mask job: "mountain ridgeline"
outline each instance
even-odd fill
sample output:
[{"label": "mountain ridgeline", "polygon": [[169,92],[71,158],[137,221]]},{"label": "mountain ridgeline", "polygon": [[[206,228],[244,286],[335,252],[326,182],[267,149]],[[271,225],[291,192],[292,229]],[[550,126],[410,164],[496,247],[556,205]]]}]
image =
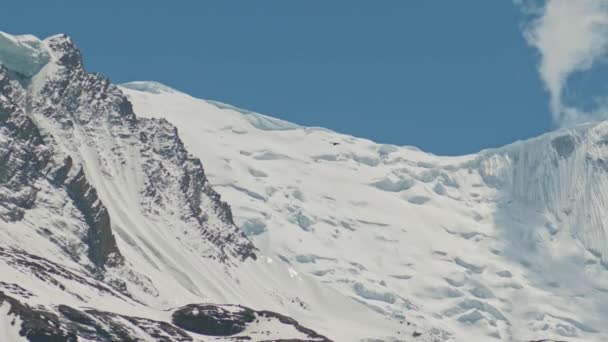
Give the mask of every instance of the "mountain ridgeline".
[{"label": "mountain ridgeline", "polygon": [[0,32],[0,341],[332,341],[598,341],[607,340],[608,268],[608,121],[551,132],[537,138],[461,157],[438,157],[411,147],[384,145],[323,129],[304,127],[216,102],[198,99],[155,82],[134,82],[117,86],[103,76],[87,72],[81,53],[68,36],[58,35],[42,40],[32,36],[14,36]]}]

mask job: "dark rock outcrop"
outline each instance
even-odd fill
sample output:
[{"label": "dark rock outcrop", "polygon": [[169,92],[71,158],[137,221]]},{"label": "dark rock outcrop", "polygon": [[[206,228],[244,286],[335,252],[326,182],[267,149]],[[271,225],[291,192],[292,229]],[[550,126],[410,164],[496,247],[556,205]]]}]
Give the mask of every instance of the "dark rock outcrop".
[{"label": "dark rock outcrop", "polygon": [[[62,34],[46,39],[46,44],[55,66],[52,72],[37,80],[35,87],[31,87],[31,80],[16,74],[0,65],[0,134],[6,137],[0,140],[0,219],[13,222],[22,220],[29,209],[35,206],[39,187],[35,185],[37,181],[48,182],[55,188],[64,188],[89,228],[82,237],[90,260],[101,272],[107,267],[123,266],[124,260],[117,246],[112,230],[111,211],[87,177],[80,154],[84,145],[100,165],[88,165],[87,170],[96,169],[107,179],[118,177],[116,167],[132,165],[133,152],[139,150],[140,156],[135,157],[143,166],[142,208],[150,215],[162,216],[179,215],[178,219],[198,229],[202,239],[214,246],[217,253],[208,257],[226,262],[231,258],[242,260],[255,256],[255,248],[233,222],[230,208],[211,187],[200,161],[187,152],[174,126],[163,120],[137,119],[131,104],[118,88],[105,77],[85,72],[81,54],[70,38]],[[209,217],[218,218],[223,225],[209,224]],[[167,200],[166,193],[176,194],[174,198]],[[44,122],[42,133],[36,122]],[[178,213],[167,205],[180,207]]]},{"label": "dark rock outcrop", "polygon": [[[88,182],[82,168],[78,174],[66,182],[73,163],[69,156],[64,157],[53,148],[53,141],[51,137],[43,138],[39,128],[24,111],[32,108],[23,108],[28,105],[26,91],[8,71],[0,65],[0,113],[2,113],[0,123],[0,134],[4,135],[5,139],[0,140],[0,219],[13,222],[22,220],[27,210],[33,207],[36,202],[39,186],[35,185],[37,181],[45,182],[58,189],[65,187],[75,205],[81,212],[90,228],[87,233],[87,241],[83,242],[88,245],[89,257],[93,264],[101,269],[107,266],[116,266],[122,263],[122,259],[111,231],[110,219],[106,209],[96,194],[95,190]],[[63,163],[55,163],[54,159],[63,160]]]},{"label": "dark rock outcrop", "polygon": [[38,128],[8,96],[15,96],[18,100],[23,92],[17,84],[10,82],[8,71],[0,65],[0,89],[6,93],[0,93],[0,220],[12,222],[22,220],[26,210],[34,205],[38,189],[33,185],[37,179],[43,177],[43,171],[49,162],[50,153],[44,144]]},{"label": "dark rock outcrop", "polygon": [[[21,302],[14,298],[0,291],[0,305],[8,304],[9,308],[8,315],[20,319],[19,334],[24,337],[30,342],[75,342],[83,339],[102,342],[138,342],[144,338],[161,342],[186,342],[194,340],[187,333],[167,322],[157,321],[144,318],[128,316],[91,309],[81,310],[65,305],[60,305],[56,307],[57,312],[35,308]],[[135,328],[144,333],[134,333]]]},{"label": "dark rock outcrop", "polygon": [[69,195],[75,205],[83,215],[89,227],[87,238],[88,254],[91,261],[100,268],[117,266],[123,263],[124,261],[118,249],[111,227],[110,215],[97,194],[96,190],[91,186],[87,180],[82,167],[77,174],[66,182],[66,186]]},{"label": "dark rock outcrop", "polygon": [[241,336],[234,336],[243,332],[251,325],[265,319],[268,320],[275,320],[284,325],[289,325],[294,329],[307,337],[309,341],[330,341],[328,338],[315,332],[315,331],[302,326],[298,322],[291,318],[271,311],[258,311],[239,305],[190,304],[174,311],[172,318],[173,324],[185,330],[199,334],[213,336],[233,336],[237,338]]},{"label": "dark rock outcrop", "polygon": [[65,305],[61,305],[56,308],[62,315],[63,321],[65,326],[68,331],[72,331],[80,337],[102,342],[125,341],[129,341],[136,342],[141,340],[141,336],[134,335],[132,329],[134,327],[144,332],[146,336],[156,341],[163,342],[184,342],[193,340],[187,333],[169,323],[144,318],[128,316],[93,309],[81,310]]},{"label": "dark rock outcrop", "polygon": [[33,308],[28,305],[24,304],[0,291],[0,305],[7,304],[10,308],[8,312],[9,316],[15,316],[20,318],[21,324],[19,334],[31,342],[76,342],[77,338],[76,334],[72,332],[63,329],[58,316],[53,313]]},{"label": "dark rock outcrop", "polygon": [[175,325],[192,332],[199,334],[214,336],[231,336],[243,332],[249,324],[255,321],[256,317],[254,310],[243,307],[231,307],[231,311],[219,306],[211,305],[202,305],[190,304],[175,311],[172,316],[172,320]]},{"label": "dark rock outcrop", "polygon": [[[53,138],[72,149],[69,153],[76,160],[81,151],[79,146],[85,146],[99,164],[91,165],[86,169],[97,168],[107,180],[118,176],[121,167],[134,169],[133,157],[142,165],[144,174],[141,204],[149,215],[168,216],[175,214],[173,209],[166,206],[176,204],[180,208],[178,219],[198,228],[202,238],[219,250],[212,258],[227,262],[229,258],[244,260],[254,256],[254,247],[233,222],[230,208],[212,188],[205,175],[201,161],[187,152],[175,127],[165,120],[158,120],[137,118],[131,104],[121,90],[100,74],[86,73],[80,52],[69,37],[61,34],[46,40],[58,67],[39,86],[39,93],[31,95],[29,110],[36,116],[41,115],[49,119]],[[99,266],[111,251],[102,246],[110,246],[112,238],[107,229],[98,229],[103,215],[97,215],[96,221],[85,209],[84,213],[93,232],[89,241],[94,243],[99,242],[93,249],[92,260]],[[219,218],[223,225],[219,227],[208,224],[211,216]],[[168,204],[167,194],[175,194]]]},{"label": "dark rock outcrop", "polygon": [[[198,227],[202,236],[217,247],[221,253],[218,258],[225,262],[228,256],[234,256],[239,259],[244,260],[250,257],[255,258],[255,248],[242,231],[237,228],[234,222],[231,210],[228,204],[222,201],[220,196],[212,187],[205,174],[202,162],[187,151],[174,126],[164,119],[138,119],[138,126],[142,128],[139,138],[143,144],[142,153],[146,158],[142,168],[146,175],[143,205],[152,211],[165,207],[166,203],[163,194],[169,192],[176,193],[181,203],[180,219]],[[219,231],[210,229],[208,222],[210,214],[217,217],[225,224],[226,229]],[[169,166],[174,166],[173,172],[169,171]],[[207,205],[203,205],[204,199]]]}]

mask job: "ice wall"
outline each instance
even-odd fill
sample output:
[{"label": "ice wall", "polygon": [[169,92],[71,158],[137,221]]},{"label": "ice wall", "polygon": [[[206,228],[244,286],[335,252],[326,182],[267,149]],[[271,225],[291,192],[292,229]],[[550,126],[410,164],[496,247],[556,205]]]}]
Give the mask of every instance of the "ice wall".
[{"label": "ice wall", "polygon": [[587,250],[601,258],[604,264],[608,266],[608,121],[558,131],[524,142],[519,142],[503,148],[481,154],[479,170],[486,183],[510,195],[514,199],[523,203],[530,209],[545,213],[554,222],[547,222],[553,231],[569,230],[570,234],[581,242]]},{"label": "ice wall", "polygon": [[30,77],[36,74],[49,61],[50,57],[48,53],[44,48],[41,40],[31,35],[25,35],[15,36],[0,32],[0,64],[4,65],[7,69],[18,73],[26,77]]}]

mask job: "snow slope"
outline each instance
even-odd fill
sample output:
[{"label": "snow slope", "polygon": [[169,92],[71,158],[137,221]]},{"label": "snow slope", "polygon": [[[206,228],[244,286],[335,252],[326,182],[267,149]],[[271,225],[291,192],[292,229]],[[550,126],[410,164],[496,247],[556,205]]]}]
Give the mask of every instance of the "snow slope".
[{"label": "snow slope", "polygon": [[390,319],[402,319],[426,326],[440,339],[463,341],[519,341],[551,338],[572,341],[603,341],[608,339],[608,271],[608,240],[606,236],[608,188],[608,121],[549,133],[538,138],[462,157],[439,157],[414,148],[384,145],[319,128],[308,128],[215,102],[198,99],[154,82],[135,82],[120,86],[140,116],[166,119],[176,125],[187,148],[202,160],[212,185],[232,206],[236,222],[263,254],[289,264],[294,274],[308,275]]}]

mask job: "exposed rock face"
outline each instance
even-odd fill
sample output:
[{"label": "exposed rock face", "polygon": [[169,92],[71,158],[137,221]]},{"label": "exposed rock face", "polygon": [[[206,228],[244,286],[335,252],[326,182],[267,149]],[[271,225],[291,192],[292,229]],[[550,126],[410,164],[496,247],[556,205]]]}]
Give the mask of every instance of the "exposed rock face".
[{"label": "exposed rock face", "polygon": [[[211,187],[205,175],[201,162],[186,151],[175,128],[165,120],[141,119],[136,117],[130,103],[118,88],[101,75],[87,73],[84,69],[80,53],[68,37],[61,35],[47,39],[47,43],[55,62],[53,72],[38,80],[35,87],[31,87],[27,101],[34,116],[45,122],[45,134],[52,137],[73,159],[75,163],[84,166],[77,181],[78,187],[87,176],[87,170],[99,169],[106,179],[87,182],[94,188],[115,182],[120,177],[136,180],[134,173],[143,172],[143,183],[137,194],[145,215],[160,218],[171,216],[198,228],[202,237],[214,245],[219,252],[211,257],[226,261],[229,256],[243,260],[253,255],[253,246],[234,224],[228,205],[221,201],[219,196]],[[88,224],[96,227],[90,241],[98,244],[92,260],[98,264],[116,250],[109,246],[112,240],[106,229],[101,229],[102,225],[110,226],[111,210],[108,217],[94,208],[95,213],[83,212]],[[93,206],[94,199],[82,201],[82,195],[76,202]],[[103,201],[103,194],[94,195]]]},{"label": "exposed rock face", "polygon": [[195,333],[216,336],[228,336],[237,334],[242,332],[246,329],[247,325],[253,322],[256,318],[254,311],[246,308],[236,307],[231,310],[221,307],[209,305],[198,305],[192,304],[177,310],[173,313],[173,323],[182,328]]},{"label": "exposed rock face", "polygon": [[[192,337],[182,330],[166,322],[158,321],[91,309],[81,310],[65,305],[58,305],[55,312],[30,307],[7,295],[0,291],[0,307],[4,304],[9,306],[8,314],[19,319],[23,322],[18,333],[31,342],[75,342],[84,339],[102,342],[127,341],[141,341],[142,339],[167,342],[193,341]],[[134,328],[141,332],[135,332]]]},{"label": "exposed rock face", "polygon": [[[220,196],[211,186],[205,175],[201,161],[187,152],[179,136],[176,128],[164,119],[138,119],[138,124],[141,128],[139,139],[143,146],[141,152],[144,157],[143,172],[147,175],[142,203],[149,213],[158,213],[160,208],[165,208],[170,205],[166,193],[176,194],[180,203],[179,218],[196,226],[200,227],[200,232],[204,238],[214,243],[222,252],[218,257],[224,261],[229,254],[244,260],[249,256],[256,257],[253,253],[253,246],[240,230],[236,229],[230,208],[227,203],[221,201]],[[209,229],[212,224],[210,217],[217,218],[231,229],[221,231],[213,231]]]},{"label": "exposed rock face", "polygon": [[[4,137],[0,142],[0,191],[0,218],[6,221],[22,220],[27,209],[35,205],[38,188],[33,185],[39,179],[53,187],[64,188],[88,226],[84,240],[90,261],[99,269],[122,265],[124,261],[113,236],[111,215],[96,187],[104,184],[98,180],[91,182],[87,175],[87,169],[100,169],[109,182],[140,167],[144,174],[143,186],[139,191],[139,201],[146,215],[159,217],[176,216],[183,222],[197,227],[203,239],[214,245],[218,252],[210,257],[227,262],[228,256],[243,260],[253,255],[253,246],[233,223],[230,209],[212,188],[205,176],[201,162],[186,151],[174,127],[165,120],[138,119],[133,112],[131,104],[114,85],[100,75],[87,73],[84,69],[81,55],[68,36],[58,35],[43,41],[52,62],[30,78],[0,66],[0,123]],[[35,120],[44,125],[43,134]],[[134,154],[139,161],[132,162]]]},{"label": "exposed rock face", "polygon": [[18,100],[24,95],[17,82],[9,80],[8,71],[0,65],[0,166],[0,218],[9,221],[17,221],[23,219],[24,211],[33,205],[36,197],[37,190],[32,185],[46,166],[49,160],[49,152],[45,147],[37,127],[30,119],[26,117],[20,107],[13,102],[13,98]]},{"label": "exposed rock face", "polygon": [[134,333],[132,329],[135,328],[143,332],[143,336],[162,342],[170,342],[193,341],[192,337],[182,330],[166,322],[158,321],[137,317],[126,316],[110,312],[101,311],[92,309],[83,310],[79,310],[66,305],[60,305],[56,308],[61,313],[66,330],[80,337],[91,339],[102,342],[123,341],[137,341],[142,338],[141,334]]},{"label": "exposed rock face", "polygon": [[77,338],[75,333],[66,331],[61,326],[59,319],[57,315],[43,310],[35,309],[25,304],[20,303],[19,301],[7,295],[0,291],[0,305],[6,305],[10,306],[9,315],[13,315],[20,318],[23,322],[19,331],[19,334],[31,342],[76,342]]},{"label": "exposed rock face", "polygon": [[245,331],[249,325],[255,322],[265,321],[269,322],[276,321],[280,323],[291,327],[303,334],[311,341],[330,341],[330,340],[310,329],[304,327],[291,318],[269,311],[256,311],[246,307],[237,305],[190,304],[175,311],[172,316],[173,324],[183,329],[199,334],[214,336],[231,336],[239,334]]},{"label": "exposed rock face", "polygon": [[70,197],[83,215],[89,227],[87,239],[86,243],[89,247],[89,257],[94,264],[102,268],[106,266],[117,266],[123,263],[123,259],[119,251],[114,237],[112,233],[110,217],[107,210],[99,198],[95,189],[88,182],[82,168],[80,171],[66,182],[66,186]]},{"label": "exposed rock face", "polygon": [[35,205],[39,189],[41,185],[59,189],[66,188],[75,205],[81,212],[89,226],[87,241],[83,241],[88,247],[89,257],[93,264],[102,269],[106,266],[117,266],[122,259],[111,231],[110,219],[106,209],[88,182],[83,170],[67,181],[68,174],[72,168],[72,159],[57,151],[51,138],[43,138],[38,127],[24,111],[27,104],[27,91],[10,73],[6,68],[0,66],[0,112],[4,113],[0,126],[4,139],[0,140],[0,206],[0,218],[6,221],[19,221],[23,219],[27,210]]},{"label": "exposed rock face", "polygon": [[[291,318],[269,311],[257,311],[242,306],[206,304],[198,305],[194,304],[175,310],[172,315],[174,321],[168,322],[89,308],[79,308],[62,304],[46,308],[34,307],[20,301],[11,293],[0,291],[0,308],[8,306],[8,313],[15,325],[17,319],[22,323],[18,328],[19,334],[31,342],[75,342],[83,339],[103,342],[126,341],[145,341],[149,340],[167,342],[199,341],[201,336],[228,337],[232,340],[251,340],[248,335],[239,335],[247,329],[262,337],[271,333],[264,325],[270,322],[284,329],[293,329],[304,338],[299,341],[331,341],[312,330],[302,326]],[[35,295],[17,285],[1,282],[0,286],[13,292],[17,290],[22,297]],[[189,332],[197,333],[197,339],[192,337]]]},{"label": "exposed rock face", "polygon": [[[83,274],[46,258],[35,255],[16,249],[0,247],[0,260],[5,264],[9,265],[11,269],[24,274],[32,274],[39,280],[52,288],[67,292],[74,298],[81,299],[81,296],[74,292],[68,290],[70,283],[74,283],[99,293],[111,297],[126,298],[126,296],[110,285],[96,278],[95,274]],[[18,295],[25,298],[31,298],[34,294],[28,292],[25,294],[18,290]]]}]

